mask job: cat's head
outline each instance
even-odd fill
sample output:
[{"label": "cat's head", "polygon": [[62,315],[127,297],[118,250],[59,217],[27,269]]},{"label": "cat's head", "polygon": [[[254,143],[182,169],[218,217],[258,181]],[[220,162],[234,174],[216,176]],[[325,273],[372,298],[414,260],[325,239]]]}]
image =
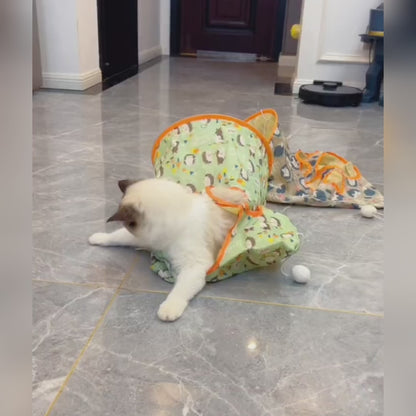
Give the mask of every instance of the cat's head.
[{"label": "cat's head", "polygon": [[143,210],[140,202],[140,198],[134,186],[139,181],[126,179],[118,181],[118,185],[123,194],[123,196],[118,209],[106,222],[119,221],[133,234],[137,233],[138,227],[143,221]]}]

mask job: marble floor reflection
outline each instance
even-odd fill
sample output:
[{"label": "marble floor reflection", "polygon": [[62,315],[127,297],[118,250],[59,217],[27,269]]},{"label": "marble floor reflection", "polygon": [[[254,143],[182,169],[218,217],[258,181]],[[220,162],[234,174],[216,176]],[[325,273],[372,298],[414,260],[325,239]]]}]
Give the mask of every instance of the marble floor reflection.
[{"label": "marble floor reflection", "polygon": [[[104,223],[117,206],[120,196],[116,181],[126,178],[144,179],[153,175],[150,157],[153,142],[162,131],[178,119],[198,113],[222,113],[243,118],[263,108],[272,107],[279,113],[281,127],[292,149],[333,151],[354,162],[378,189],[383,190],[383,110],[376,105],[366,104],[356,108],[328,108],[304,105],[295,97],[274,95],[275,65],[271,63],[242,63],[180,58],[165,58],[131,78],[94,96],[43,90],[34,94],[33,186],[33,415],[96,415],[191,416],[195,415],[288,416],[381,416],[383,412],[383,218],[364,219],[355,210],[304,207],[269,204],[270,208],[286,213],[302,234],[302,249],[282,266],[253,271],[207,286],[178,321],[167,325],[156,317],[157,306],[172,287],[150,271],[148,254],[131,249],[88,246],[87,239],[92,232],[114,229],[114,224]],[[293,264],[305,264],[311,269],[312,279],[307,285],[294,284],[288,272]]]}]

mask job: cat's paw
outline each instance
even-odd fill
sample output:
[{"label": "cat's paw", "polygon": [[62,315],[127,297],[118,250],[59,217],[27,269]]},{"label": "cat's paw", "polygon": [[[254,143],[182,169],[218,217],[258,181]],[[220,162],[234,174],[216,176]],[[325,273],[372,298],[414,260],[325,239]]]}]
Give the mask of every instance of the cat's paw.
[{"label": "cat's paw", "polygon": [[167,299],[160,305],[157,313],[159,318],[163,321],[174,321],[182,315],[188,304],[189,303],[180,298],[170,298],[172,299]]},{"label": "cat's paw", "polygon": [[109,238],[107,233],[93,233],[88,239],[89,244],[94,245],[96,245],[105,246],[109,244]]}]

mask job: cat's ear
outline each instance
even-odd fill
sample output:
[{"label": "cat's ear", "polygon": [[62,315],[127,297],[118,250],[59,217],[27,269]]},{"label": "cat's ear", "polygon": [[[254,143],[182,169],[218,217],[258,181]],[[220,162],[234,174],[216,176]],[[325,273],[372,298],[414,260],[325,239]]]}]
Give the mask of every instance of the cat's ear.
[{"label": "cat's ear", "polygon": [[138,213],[133,206],[129,204],[130,205],[121,205],[115,214],[114,214],[109,218],[108,218],[107,222],[116,221],[120,221],[129,223],[132,222],[136,221],[136,219],[138,215]]},{"label": "cat's ear", "polygon": [[124,179],[125,180],[120,180],[118,183],[118,185],[122,193],[125,194],[127,187],[137,182],[136,180]]}]

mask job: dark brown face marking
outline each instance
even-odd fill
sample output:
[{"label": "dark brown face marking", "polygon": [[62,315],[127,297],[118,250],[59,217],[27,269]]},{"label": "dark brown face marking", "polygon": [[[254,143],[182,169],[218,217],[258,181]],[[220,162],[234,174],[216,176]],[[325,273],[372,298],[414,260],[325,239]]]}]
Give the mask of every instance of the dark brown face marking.
[{"label": "dark brown face marking", "polygon": [[130,205],[120,205],[118,211],[110,217],[107,221],[107,222],[116,221],[121,221],[127,224],[135,224],[131,226],[136,225],[139,214],[134,208],[133,206],[129,204]]},{"label": "dark brown face marking", "polygon": [[125,194],[127,187],[137,182],[136,180],[124,179],[125,180],[120,180],[118,183],[118,185],[122,193]]}]

